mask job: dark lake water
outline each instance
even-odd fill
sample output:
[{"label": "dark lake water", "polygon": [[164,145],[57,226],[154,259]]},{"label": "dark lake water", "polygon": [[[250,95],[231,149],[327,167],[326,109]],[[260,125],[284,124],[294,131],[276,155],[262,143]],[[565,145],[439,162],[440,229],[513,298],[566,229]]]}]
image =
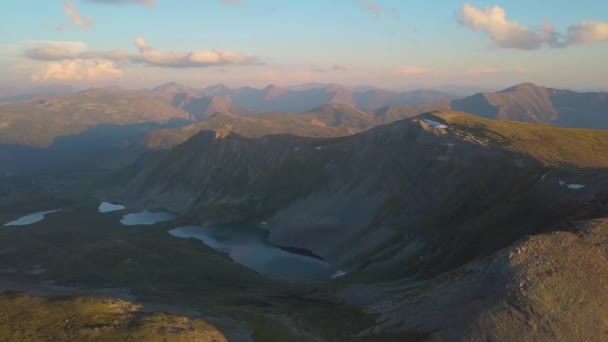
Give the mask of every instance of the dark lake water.
[{"label": "dark lake water", "polygon": [[170,235],[180,238],[194,238],[200,240],[208,246],[217,250],[227,253],[234,261],[259,273],[280,277],[301,278],[317,278],[329,276],[329,264],[318,257],[314,257],[311,252],[299,249],[285,249],[267,242],[267,232],[261,229],[252,226],[240,224],[229,224],[204,227],[193,226],[179,227],[169,231]]}]

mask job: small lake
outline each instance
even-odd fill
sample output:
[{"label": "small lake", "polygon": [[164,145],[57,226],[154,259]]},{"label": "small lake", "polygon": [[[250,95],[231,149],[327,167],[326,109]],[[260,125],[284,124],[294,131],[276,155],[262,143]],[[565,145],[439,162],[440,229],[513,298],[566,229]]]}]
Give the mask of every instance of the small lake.
[{"label": "small lake", "polygon": [[54,213],[59,211],[62,209],[58,209],[54,210],[51,210],[38,212],[27,215],[22,217],[18,219],[4,224],[4,226],[22,226],[29,225],[43,221],[45,219],[46,215]]},{"label": "small lake", "polygon": [[120,222],[121,224],[129,226],[136,225],[152,225],[157,223],[171,221],[176,219],[178,217],[174,214],[169,212],[155,212],[143,211],[141,212],[128,214],[123,216]]},{"label": "small lake", "polygon": [[99,212],[102,213],[106,213],[124,210],[125,206],[124,205],[116,204],[108,202],[101,202],[98,208]]},{"label": "small lake", "polygon": [[281,277],[300,278],[310,278],[327,277],[329,273],[329,264],[317,257],[312,256],[312,252],[300,253],[291,252],[296,250],[305,251],[298,249],[283,249],[268,242],[266,231],[255,227],[241,224],[231,224],[203,227],[191,226],[175,228],[168,233],[179,238],[194,238],[200,240],[208,246],[219,251],[225,252],[236,262],[259,273]]}]

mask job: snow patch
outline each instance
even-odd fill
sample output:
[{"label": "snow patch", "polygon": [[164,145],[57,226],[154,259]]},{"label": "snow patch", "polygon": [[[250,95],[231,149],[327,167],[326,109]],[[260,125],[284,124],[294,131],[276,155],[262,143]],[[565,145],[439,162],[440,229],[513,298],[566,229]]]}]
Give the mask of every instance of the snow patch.
[{"label": "snow patch", "polygon": [[324,148],[322,146],[318,146],[317,145],[316,150],[321,150]]},{"label": "snow patch", "polygon": [[565,186],[570,189],[573,190],[579,190],[585,188],[586,186],[582,184],[574,184],[576,183],[568,184],[562,180],[558,180],[559,185],[561,186]]},{"label": "snow patch", "polygon": [[298,151],[301,149],[298,147],[294,147],[294,149],[293,150],[297,152]]},{"label": "snow patch", "polygon": [[435,129],[447,129],[448,127],[447,125],[439,123],[439,122],[427,119],[422,119],[423,122]]},{"label": "snow patch", "polygon": [[341,278],[347,275],[347,273],[343,271],[338,270],[338,271],[330,278],[335,279]]},{"label": "snow patch", "polygon": [[578,184],[569,184],[567,187],[570,189],[574,190],[578,190],[586,187],[584,186],[586,185]]},{"label": "snow patch", "polygon": [[547,171],[546,173],[541,176],[540,180],[543,181],[545,180],[550,171]]}]

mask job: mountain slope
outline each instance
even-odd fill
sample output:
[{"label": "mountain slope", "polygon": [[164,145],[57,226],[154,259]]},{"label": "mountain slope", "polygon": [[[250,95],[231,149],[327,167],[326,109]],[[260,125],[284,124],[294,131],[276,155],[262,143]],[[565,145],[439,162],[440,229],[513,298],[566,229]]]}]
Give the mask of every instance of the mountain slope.
[{"label": "mountain slope", "polygon": [[255,114],[244,116],[224,114],[215,115],[204,121],[194,123],[184,127],[153,131],[144,136],[144,145],[149,149],[162,149],[172,147],[182,143],[202,130],[212,130],[225,129],[245,137],[258,138],[266,135],[279,134],[290,134],[303,137],[336,137],[354,134],[362,131],[374,125],[369,114],[360,111],[348,105],[325,105],[306,113],[271,113]]},{"label": "mountain slope", "polygon": [[362,277],[399,277],[422,269],[429,274],[454,267],[479,256],[491,253],[515,241],[523,235],[538,232],[562,221],[590,216],[608,193],[608,173],[599,171],[608,167],[608,131],[566,129],[544,125],[494,121],[456,112],[438,112],[376,128],[354,136],[326,139],[305,138],[283,135],[251,139],[223,130],[201,132],[173,149],[145,156],[124,175],[130,180],[120,197],[148,207],[161,207],[197,217],[204,223],[244,221],[248,222],[267,221],[271,240],[282,245],[295,245],[309,249],[331,261],[359,271]]},{"label": "mountain slope", "polygon": [[490,93],[481,93],[452,102],[451,109],[469,112],[483,117],[495,119],[517,121],[548,123],[566,127],[583,128],[608,129],[608,93],[581,93],[565,90],[561,90],[543,87],[528,83],[524,83],[498,92]]},{"label": "mountain slope", "polygon": [[552,340],[573,341],[577,340],[602,341],[607,325],[608,310],[605,306],[607,285],[605,275],[608,270],[607,254],[608,220],[604,218],[561,226],[562,231],[525,238],[487,258],[482,258],[427,282],[403,286],[403,291],[396,291],[395,286],[378,286],[375,290],[387,293],[384,300],[369,303],[369,310],[380,314],[379,324],[373,331],[410,331],[414,329],[431,332],[430,340],[449,340],[480,341],[547,341]]},{"label": "mountain slope", "polygon": [[199,121],[207,119],[214,115],[222,113],[224,114],[245,115],[250,113],[246,110],[235,105],[229,100],[223,98],[212,96],[203,96],[203,97],[191,99],[179,107],[183,110],[191,114],[193,119]]},{"label": "mountain slope", "polygon": [[58,136],[74,135],[85,132],[89,128],[103,124],[120,125],[152,123],[166,124],[175,119],[182,120],[188,119],[189,115],[183,111],[173,108],[170,103],[159,97],[142,92],[105,89],[92,89],[68,96],[51,98],[37,98],[23,102],[5,103],[0,104],[0,143],[47,147],[51,145]]},{"label": "mountain slope", "polygon": [[0,87],[0,101],[22,101],[37,97],[45,97],[66,96],[77,92],[76,88],[66,85],[52,85],[48,86],[42,86],[26,89],[28,88],[6,87]]}]

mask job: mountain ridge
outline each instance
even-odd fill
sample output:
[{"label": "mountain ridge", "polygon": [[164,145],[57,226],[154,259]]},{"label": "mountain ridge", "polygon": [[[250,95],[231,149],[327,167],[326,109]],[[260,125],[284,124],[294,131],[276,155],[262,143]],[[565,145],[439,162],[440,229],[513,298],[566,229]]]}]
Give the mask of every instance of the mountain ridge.
[{"label": "mountain ridge", "polygon": [[[202,224],[241,221],[267,221],[271,240],[277,244],[303,246],[335,263],[342,264],[369,274],[383,273],[395,263],[408,265],[409,271],[449,269],[470,259],[469,252],[475,255],[491,253],[515,241],[523,231],[535,232],[538,221],[549,227],[572,214],[587,216],[588,198],[605,196],[608,180],[593,170],[608,168],[608,142],[608,131],[570,129],[537,124],[496,121],[454,111],[440,111],[377,127],[352,136],[333,138],[309,138],[286,135],[268,135],[257,138],[249,138],[234,133],[217,140],[215,131],[202,131],[176,147],[147,156],[132,167],[125,178],[130,179],[120,197],[143,206],[162,207],[199,218]],[[378,262],[369,261],[388,251],[374,249],[382,241],[405,250],[424,241],[423,246],[403,255],[397,254]],[[451,239],[438,238],[449,226],[453,230]],[[487,231],[488,224],[501,231],[500,238]],[[177,171],[181,176],[169,186],[161,179],[176,179]],[[532,219],[522,213],[534,209],[537,213]],[[404,240],[394,238],[405,233],[410,237]],[[565,144],[552,144],[556,139],[563,140]],[[406,275],[408,271],[403,269],[396,274]],[[319,242],[319,234],[329,237]]]}]

